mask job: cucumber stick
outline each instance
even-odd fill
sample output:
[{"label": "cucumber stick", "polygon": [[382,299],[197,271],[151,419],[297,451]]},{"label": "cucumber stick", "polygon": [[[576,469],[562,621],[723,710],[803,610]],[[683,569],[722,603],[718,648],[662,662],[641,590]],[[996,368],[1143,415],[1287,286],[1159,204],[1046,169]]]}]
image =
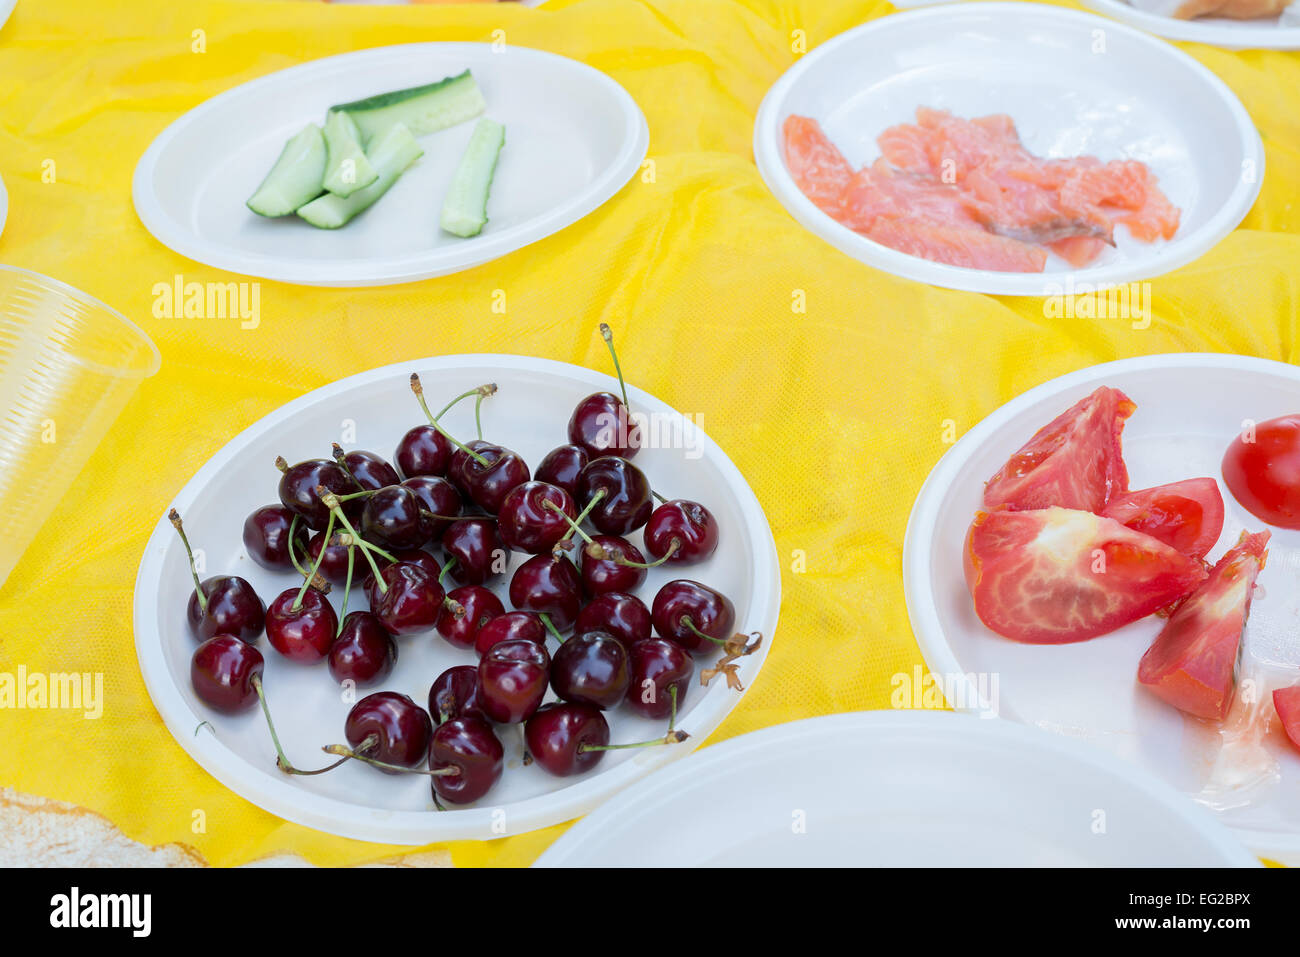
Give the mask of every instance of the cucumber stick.
[{"label": "cucumber stick", "polygon": [[359,142],[360,134],[354,121],[345,112],[330,112],[327,118],[323,133],[327,154],[323,186],[329,192],[345,198],[358,190],[374,183],[379,175],[367,158]]},{"label": "cucumber stick", "polygon": [[482,114],[486,108],[486,103],[470,71],[466,70],[460,74],[431,84],[379,94],[368,98],[331,107],[331,111],[345,112],[354,120],[366,145],[395,123],[402,123],[416,136],[422,136],[466,121]]},{"label": "cucumber stick", "polygon": [[246,202],[249,209],[261,216],[274,217],[289,215],[321,194],[326,161],[326,148],[321,129],[314,124],[308,124],[305,128],[288,141],[273,167],[257,190]]},{"label": "cucumber stick", "polygon": [[367,157],[379,177],[370,185],[356,191],[346,198],[327,193],[301,207],[296,213],[311,225],[321,228],[334,229],[345,225],[383,196],[404,171],[424,154],[408,127],[400,123],[392,126],[368,145]]},{"label": "cucumber stick", "polygon": [[442,229],[456,236],[469,237],[478,235],[487,221],[486,207],[500,152],[506,139],[503,125],[485,117],[477,123],[455,173],[442,207],[440,222]]}]

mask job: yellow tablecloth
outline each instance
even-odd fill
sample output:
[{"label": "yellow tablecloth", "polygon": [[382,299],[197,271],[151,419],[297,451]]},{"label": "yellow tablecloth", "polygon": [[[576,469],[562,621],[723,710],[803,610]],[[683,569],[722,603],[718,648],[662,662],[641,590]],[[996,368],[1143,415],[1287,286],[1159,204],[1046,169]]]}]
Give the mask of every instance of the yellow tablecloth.
[{"label": "yellow tablecloth", "polygon": [[[344,840],[286,823],[228,792],[183,753],[157,718],[136,666],[130,618],[134,574],[148,531],[192,473],[236,432],[291,398],[342,376],[409,357],[458,352],[516,352],[607,368],[597,321],[617,323],[622,352],[638,383],[676,407],[705,412],[708,430],[750,480],[771,522],[785,567],[780,627],[763,675],[713,740],[814,714],[889,706],[890,677],[921,663],[902,601],[900,553],[909,508],[927,472],[944,451],[944,420],[963,431],[1022,390],[1070,370],[1119,357],[1184,350],[1228,351],[1295,361],[1300,254],[1300,54],[1186,47],[1239,94],[1262,132],[1269,165],[1261,196],[1244,225],[1201,260],[1153,283],[1154,323],[1046,319],[1042,302],[945,291],[893,278],[853,261],[798,227],[762,186],[750,150],[753,115],[765,90],[794,60],[793,31],[803,31],[809,48],[860,22],[892,11],[882,0],[556,0],[546,6],[355,7],[244,0],[22,1],[0,40],[0,171],[12,195],[0,260],[51,274],[104,299],[143,325],[164,357],[0,593],[0,671],[104,671],[107,709],[98,722],[62,712],[0,711],[0,784],[89,806],[143,842],[183,841],[223,866],[289,850],[326,865],[370,861],[401,849]],[[568,230],[483,268],[407,286],[337,292],[262,283],[261,326],[241,331],[236,320],[153,319],[152,290],[157,281],[238,279],[169,252],[134,217],[129,190],[134,163],[153,138],[180,113],[241,82],[313,58],[366,47],[420,40],[486,40],[500,27],[510,43],[561,52],[609,73],[637,99],[649,119],[655,182],[635,180],[603,208]],[[561,833],[560,827],[502,841],[451,845],[455,864],[526,864]],[[490,312],[494,289],[509,291],[505,321]],[[206,833],[191,833],[193,810],[206,811]],[[203,30],[207,52],[191,52],[195,30]],[[791,308],[801,290],[807,312]]]}]

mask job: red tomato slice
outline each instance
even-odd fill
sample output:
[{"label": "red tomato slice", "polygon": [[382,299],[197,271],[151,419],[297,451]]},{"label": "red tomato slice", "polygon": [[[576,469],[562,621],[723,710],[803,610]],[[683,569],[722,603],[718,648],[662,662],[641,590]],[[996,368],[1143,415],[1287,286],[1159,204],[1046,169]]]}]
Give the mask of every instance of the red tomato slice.
[{"label": "red tomato slice", "polygon": [[1142,490],[1127,492],[1110,499],[1101,513],[1128,527],[1156,538],[1194,559],[1202,559],[1213,547],[1221,534],[1224,518],[1224,503],[1216,481],[1211,478],[1196,478]]},{"label": "red tomato slice", "polygon": [[966,551],[966,576],[978,616],[992,631],[1018,642],[1055,644],[1082,641],[1108,632],[1152,613],[1196,587],[1205,577],[1204,565],[1154,538],[1130,529],[1111,519],[1085,511],[1050,508],[1041,510],[978,512],[968,536]]},{"label": "red tomato slice", "polygon": [[1137,679],[1165,701],[1188,714],[1222,720],[1228,713],[1235,688],[1235,672],[1241,638],[1249,613],[1255,580],[1265,563],[1270,532],[1243,534],[1241,540],[1218,561],[1203,584],[1181,604],[1141,660]]},{"label": "red tomato slice", "polygon": [[1229,446],[1222,463],[1223,476],[1229,490],[1241,505],[1266,524],[1289,529],[1300,529],[1300,415],[1289,415],[1266,421],[1239,435]]},{"label": "red tomato slice", "polygon": [[1285,732],[1288,737],[1295,746],[1300,750],[1300,685],[1288,688],[1274,690],[1273,695],[1273,701]]},{"label": "red tomato slice", "polygon": [[1125,423],[1137,406],[1120,390],[1102,386],[1042,428],[985,484],[984,504],[987,509],[1005,507],[1017,510],[1043,509],[1053,507],[1100,512],[1111,497],[1128,490],[1128,475],[1122,458],[1121,437]]}]

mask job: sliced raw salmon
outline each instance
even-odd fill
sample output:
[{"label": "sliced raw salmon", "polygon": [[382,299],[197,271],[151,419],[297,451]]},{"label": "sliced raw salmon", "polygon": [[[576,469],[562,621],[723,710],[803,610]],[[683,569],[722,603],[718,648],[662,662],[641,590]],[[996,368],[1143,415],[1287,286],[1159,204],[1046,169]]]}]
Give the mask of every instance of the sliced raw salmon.
[{"label": "sliced raw salmon", "polygon": [[1007,272],[1042,272],[1048,255],[1042,248],[1003,237],[978,229],[966,229],[915,223],[897,219],[881,217],[866,233],[869,238],[893,249],[933,261],[962,267]]},{"label": "sliced raw salmon", "polygon": [[853,176],[852,167],[825,135],[817,121],[792,114],[786,120],[784,126],[786,160],[789,171],[802,192],[827,214],[839,219],[842,215],[841,195]]}]

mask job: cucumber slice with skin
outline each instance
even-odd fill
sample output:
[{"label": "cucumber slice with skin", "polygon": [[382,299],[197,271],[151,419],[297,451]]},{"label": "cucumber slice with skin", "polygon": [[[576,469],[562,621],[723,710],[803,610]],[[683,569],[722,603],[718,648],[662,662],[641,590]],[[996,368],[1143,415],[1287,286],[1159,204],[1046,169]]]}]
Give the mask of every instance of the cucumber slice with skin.
[{"label": "cucumber slice with skin", "polygon": [[321,194],[326,160],[326,148],[321,129],[314,124],[310,124],[288,141],[273,167],[257,190],[246,202],[249,209],[261,216],[274,217],[289,215]]},{"label": "cucumber slice with skin", "polygon": [[354,121],[345,112],[332,112],[328,115],[323,132],[327,153],[323,186],[329,192],[344,198],[376,181],[379,175],[368,160],[359,142],[360,135]]},{"label": "cucumber slice with skin", "polygon": [[486,103],[470,71],[466,70],[462,73],[431,84],[379,94],[368,98],[331,107],[331,111],[346,112],[356,123],[366,144],[397,122],[403,123],[416,136],[422,136],[466,121],[482,114],[486,108]]},{"label": "cucumber slice with skin", "polygon": [[503,125],[484,117],[477,124],[452,180],[441,211],[440,223],[443,230],[454,235],[467,238],[478,235],[487,221],[486,207],[500,152],[505,142],[505,130]]},{"label": "cucumber slice with skin", "polygon": [[297,215],[317,228],[334,229],[342,227],[381,198],[405,170],[424,154],[408,127],[400,123],[391,127],[371,143],[366,156],[378,174],[376,181],[344,198],[331,193],[326,193],[297,210]]}]

